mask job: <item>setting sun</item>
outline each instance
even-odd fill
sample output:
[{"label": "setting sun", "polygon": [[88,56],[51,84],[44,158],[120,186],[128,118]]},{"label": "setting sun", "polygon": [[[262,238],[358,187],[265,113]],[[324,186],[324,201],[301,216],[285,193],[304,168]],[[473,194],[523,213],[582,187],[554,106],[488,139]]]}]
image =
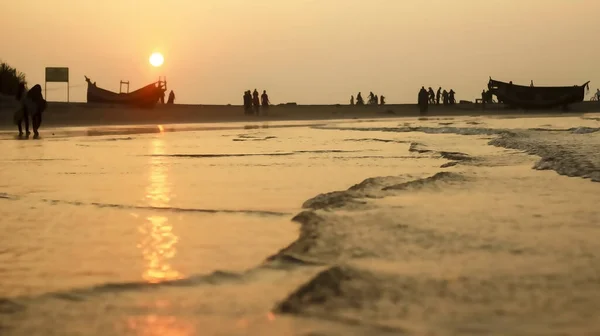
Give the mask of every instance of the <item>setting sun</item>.
[{"label": "setting sun", "polygon": [[162,54],[157,52],[156,52],[152,54],[151,55],[149,59],[150,64],[155,67],[158,67],[162,65],[164,61],[164,58]]}]

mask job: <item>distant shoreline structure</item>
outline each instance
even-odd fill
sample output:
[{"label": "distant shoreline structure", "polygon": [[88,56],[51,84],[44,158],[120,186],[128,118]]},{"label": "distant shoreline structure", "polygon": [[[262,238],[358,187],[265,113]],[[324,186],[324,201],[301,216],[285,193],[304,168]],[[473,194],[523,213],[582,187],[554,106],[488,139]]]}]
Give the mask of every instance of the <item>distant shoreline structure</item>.
[{"label": "distant shoreline structure", "polygon": [[[467,103],[447,106],[441,105],[432,105],[426,116],[420,116],[417,104],[392,104],[381,106],[355,106],[335,104],[321,105],[272,105],[267,116],[249,116],[243,114],[243,105],[213,105],[189,104],[159,105],[151,109],[105,104],[66,102],[49,102],[44,117],[44,127],[79,127],[133,125],[203,124],[210,123],[239,123],[258,124],[267,122],[288,121],[320,121],[361,119],[365,120],[413,117],[436,118],[463,116],[493,116],[532,117],[544,115],[572,115],[588,113],[600,113],[600,102],[587,101],[570,105],[570,112],[564,112],[560,109],[551,109],[528,111],[516,109],[511,111],[502,104],[486,104],[484,111],[481,104]],[[0,104],[0,128],[12,130],[15,126],[12,120],[14,107]]]}]

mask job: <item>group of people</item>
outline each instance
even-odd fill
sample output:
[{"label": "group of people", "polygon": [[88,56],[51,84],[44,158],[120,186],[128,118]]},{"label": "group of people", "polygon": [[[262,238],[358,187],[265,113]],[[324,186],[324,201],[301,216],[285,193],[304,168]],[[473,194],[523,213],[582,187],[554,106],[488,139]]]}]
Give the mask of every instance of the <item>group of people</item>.
[{"label": "group of people", "polygon": [[[14,121],[17,126],[19,131],[19,137],[25,136],[29,137],[30,133],[29,128],[29,123],[30,117],[34,134],[34,138],[38,138],[39,134],[38,130],[41,125],[42,119],[42,114],[45,110],[47,104],[42,95],[42,87],[38,84],[34,85],[30,90],[26,92],[26,88],[24,83],[20,83],[17,91],[16,98],[18,102],[18,108],[14,115]],[[24,125],[25,133],[23,133],[23,127]]]},{"label": "group of people", "polygon": [[252,93],[249,89],[243,94],[244,110],[245,115],[259,115],[260,113],[261,105],[264,114],[266,114],[270,103],[268,95],[264,89],[263,92],[259,97],[259,93],[256,88]]},{"label": "group of people", "polygon": [[[173,90],[171,90],[169,94],[168,99],[166,104],[172,105],[173,104],[174,104],[175,99],[175,95]],[[160,102],[161,104],[165,104],[165,91],[163,91],[163,93],[161,97],[160,98]]]},{"label": "group of people", "polygon": [[[379,97],[372,92],[369,93],[367,105],[385,105],[385,96],[382,95]],[[364,106],[365,104],[363,97],[361,92],[359,92],[356,97],[356,101],[355,103],[355,98],[352,94],[350,101],[350,105],[352,106],[356,105],[357,106]]]},{"label": "group of people", "polygon": [[428,109],[428,105],[439,105],[441,100],[444,105],[451,105],[456,104],[455,93],[451,88],[450,91],[443,90],[440,86],[436,92],[433,91],[432,87],[425,89],[423,85],[418,94],[418,103],[421,113],[425,113]]}]

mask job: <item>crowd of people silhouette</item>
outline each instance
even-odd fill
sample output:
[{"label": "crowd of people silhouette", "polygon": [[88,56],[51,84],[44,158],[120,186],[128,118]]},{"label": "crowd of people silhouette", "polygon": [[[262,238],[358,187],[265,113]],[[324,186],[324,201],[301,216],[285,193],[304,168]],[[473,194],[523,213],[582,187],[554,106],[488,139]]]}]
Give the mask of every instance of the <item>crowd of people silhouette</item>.
[{"label": "crowd of people silhouette", "polygon": [[270,104],[269,98],[265,89],[259,97],[259,93],[256,88],[252,93],[251,90],[246,90],[243,96],[244,108],[244,114],[249,115],[260,115],[261,107],[264,115],[266,115]]},{"label": "crowd of people silhouette", "polygon": [[432,91],[434,90],[430,86],[427,90],[423,85],[418,94],[418,103],[421,114],[427,113],[429,105],[439,105],[441,100],[443,105],[452,105],[456,104],[455,93],[453,89],[450,89],[450,91],[442,90],[442,86],[438,88],[437,92]]},{"label": "crowd of people silhouette", "polygon": [[[372,92],[371,91],[368,97],[367,96],[368,100],[367,105],[374,105],[376,106],[381,105],[385,105],[385,96],[382,95],[379,97]],[[355,101],[355,97],[351,94],[350,105],[352,106],[356,105],[357,106],[364,106],[365,104],[363,97],[361,92],[358,92],[358,93]]]}]

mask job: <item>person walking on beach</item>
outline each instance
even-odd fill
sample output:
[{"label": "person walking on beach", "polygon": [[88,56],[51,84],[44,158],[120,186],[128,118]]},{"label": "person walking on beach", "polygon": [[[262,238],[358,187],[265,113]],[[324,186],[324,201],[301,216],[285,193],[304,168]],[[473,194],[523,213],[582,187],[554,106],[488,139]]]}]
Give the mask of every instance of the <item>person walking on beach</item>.
[{"label": "person walking on beach", "polygon": [[445,90],[443,90],[442,95],[442,99],[443,105],[448,105],[449,100],[448,99],[448,92]]},{"label": "person walking on beach", "polygon": [[441,93],[442,89],[443,88],[439,87],[436,94],[436,105],[439,105],[440,103]]},{"label": "person walking on beach", "polygon": [[167,104],[174,104],[175,99],[175,95],[173,90],[171,90],[169,94],[169,95],[168,99]]},{"label": "person walking on beach", "polygon": [[41,86],[39,84],[35,84],[29,91],[26,96],[24,107],[26,111],[25,112],[31,116],[32,121],[32,125],[34,133],[34,138],[39,138],[39,127],[41,126],[42,118],[42,114],[46,108],[46,101],[43,99]]},{"label": "person walking on beach", "polygon": [[378,95],[374,95],[373,101],[373,105],[376,105],[377,107],[379,100]]},{"label": "person walking on beach", "polygon": [[385,105],[385,96],[381,95],[383,96],[380,96],[380,104],[381,106]]},{"label": "person walking on beach", "polygon": [[482,106],[482,110],[485,110],[485,106],[487,101],[487,94],[485,90],[486,89],[482,90],[481,97]]},{"label": "person walking on beach", "polygon": [[427,91],[423,86],[420,90],[418,96],[418,103],[421,116],[422,115],[426,114],[428,107],[428,98],[429,96]]},{"label": "person walking on beach", "polygon": [[354,106],[354,97],[355,96],[351,95],[350,104],[352,106]]},{"label": "person walking on beach", "polygon": [[448,94],[449,102],[450,105],[454,105],[456,103],[455,96],[455,92],[451,89]]},{"label": "person walking on beach", "polygon": [[597,89],[596,96],[596,100],[599,101],[600,101],[600,89]]},{"label": "person walking on beach", "polygon": [[252,91],[248,90],[246,91],[245,91],[243,96],[244,108],[244,114],[248,115],[252,114],[252,97],[250,92]]},{"label": "person walking on beach", "polygon": [[373,92],[370,92],[368,98],[368,102],[366,102],[370,105],[372,105],[374,101],[374,96]]},{"label": "person walking on beach", "polygon": [[431,86],[430,88],[429,86],[428,91],[428,103],[430,104],[434,104],[435,102],[435,94]]},{"label": "person walking on beach", "polygon": [[23,136],[22,124],[24,124],[27,138],[30,134],[29,127],[29,116],[24,106],[24,103],[26,95],[26,89],[24,83],[20,83],[18,87],[16,95],[16,99],[18,102],[18,108],[14,115],[14,121],[18,128],[19,133],[19,137]]},{"label": "person walking on beach", "polygon": [[258,89],[255,89],[252,95],[252,103],[254,110],[255,115],[257,115],[258,117],[260,110],[260,103],[259,94],[257,90]]},{"label": "person walking on beach", "polygon": [[362,106],[364,105],[364,101],[362,97],[361,93],[360,91],[357,95],[356,100],[356,105],[358,106]]},{"label": "person walking on beach", "polygon": [[261,104],[264,114],[266,114],[270,103],[268,95],[266,92],[266,90],[263,90],[263,92],[261,96]]}]

